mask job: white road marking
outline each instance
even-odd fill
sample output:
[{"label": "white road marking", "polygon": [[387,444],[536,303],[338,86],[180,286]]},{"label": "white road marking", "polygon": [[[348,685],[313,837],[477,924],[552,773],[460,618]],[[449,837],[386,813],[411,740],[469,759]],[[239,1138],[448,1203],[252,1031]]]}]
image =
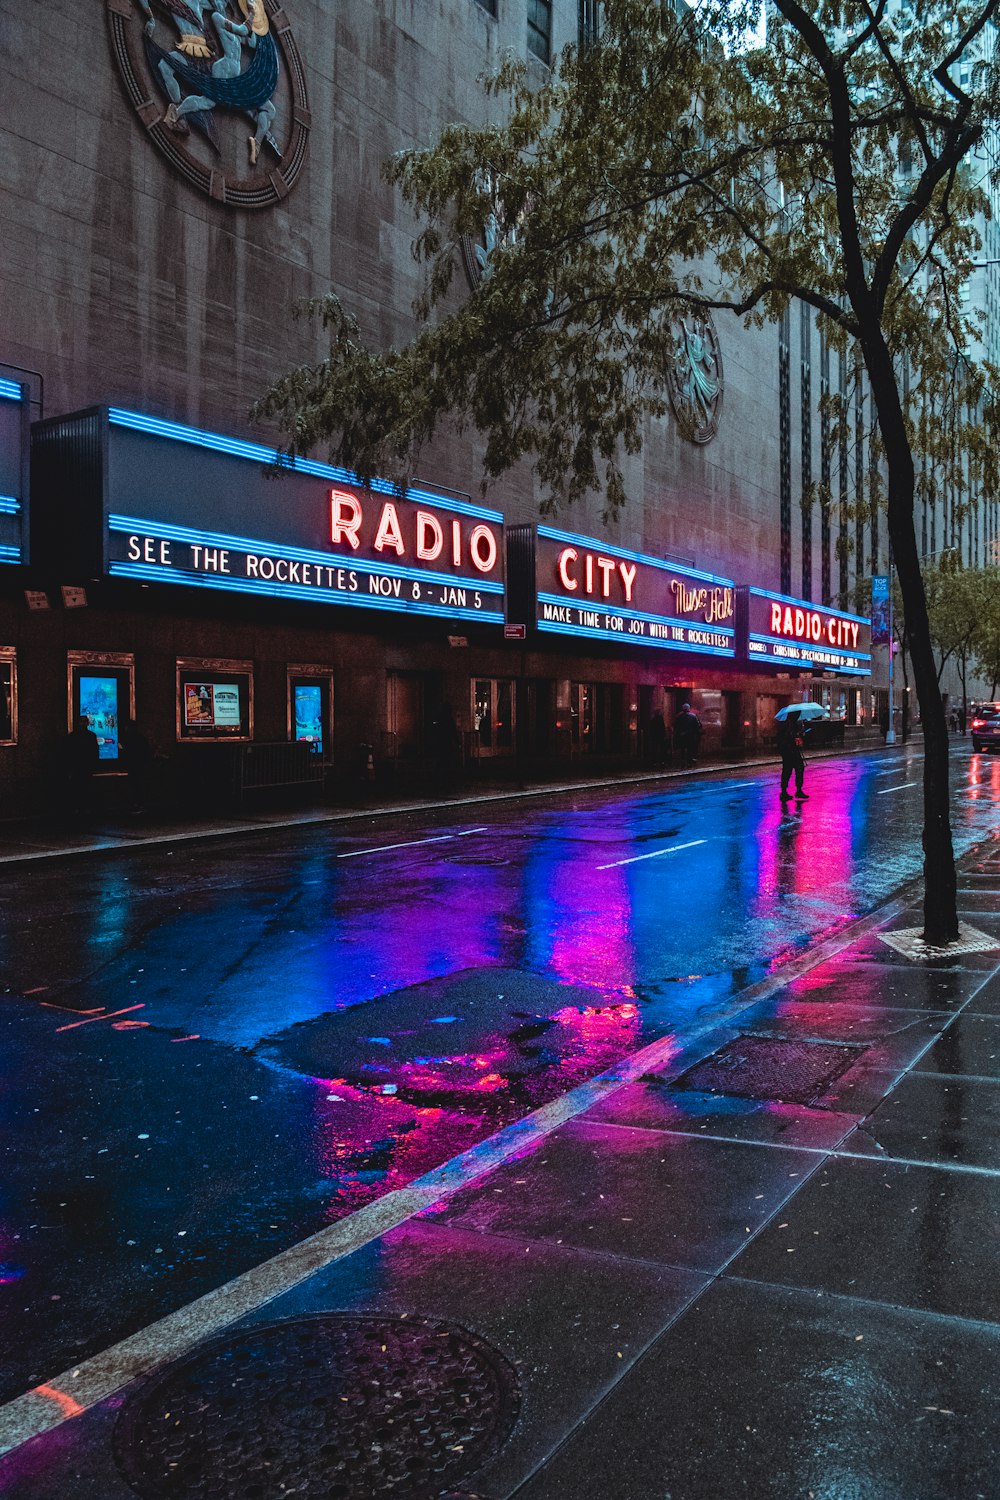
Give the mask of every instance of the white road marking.
[{"label": "white road marking", "polygon": [[690,842],[645,854],[620,860],[596,867],[600,871],[655,858],[707,843],[706,838]]},{"label": "white road marking", "polygon": [[917,781],[908,781],[892,787],[879,790],[875,793],[878,795],[885,795],[909,787],[920,785],[921,783]]},{"label": "white road marking", "polygon": [[409,847],[413,847],[447,841],[487,831],[485,827],[463,830],[457,833],[437,836],[379,846],[367,849],[346,852],[338,855],[339,859],[353,858],[371,854],[376,854]]}]

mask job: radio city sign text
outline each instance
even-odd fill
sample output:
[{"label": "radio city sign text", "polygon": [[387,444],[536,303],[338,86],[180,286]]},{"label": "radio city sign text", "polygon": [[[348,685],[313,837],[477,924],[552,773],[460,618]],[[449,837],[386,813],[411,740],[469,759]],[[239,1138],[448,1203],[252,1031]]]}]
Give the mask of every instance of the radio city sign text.
[{"label": "radio city sign text", "polygon": [[457,514],[445,507],[421,507],[412,501],[327,489],[325,536],[297,525],[287,544],[207,533],[147,519],[141,530],[132,517],[109,516],[109,567],[113,573],[241,590],[430,613],[503,620],[502,526],[479,518],[472,507]]},{"label": "radio city sign text", "polygon": [[[614,597],[626,604],[632,604],[639,564],[586,551],[582,555],[578,548],[567,545],[559,555],[557,566],[558,577],[564,589],[572,593],[581,590],[588,596],[608,600]],[[709,586],[672,576],[668,581],[674,614],[687,616],[696,615],[707,624],[731,621],[734,614],[734,591],[732,587],[715,585]]]},{"label": "radio city sign text", "polygon": [[769,629],[772,636],[785,637],[800,642],[822,643],[834,648],[845,648],[856,651],[859,645],[860,621],[835,615],[823,614],[802,606],[795,606],[771,599]]},{"label": "radio city sign text", "polygon": [[540,525],[537,529],[536,573],[539,629],[602,639],[626,639],[630,642],[726,655],[734,655],[735,590],[732,583],[616,548],[611,548]]}]

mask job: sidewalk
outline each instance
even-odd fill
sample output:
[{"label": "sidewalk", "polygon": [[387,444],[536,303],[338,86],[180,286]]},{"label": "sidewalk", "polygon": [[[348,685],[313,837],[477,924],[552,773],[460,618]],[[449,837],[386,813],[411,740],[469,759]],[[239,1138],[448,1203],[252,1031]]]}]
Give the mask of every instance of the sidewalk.
[{"label": "sidewalk", "polygon": [[[61,827],[53,820],[35,819],[0,823],[0,865],[190,841],[194,839],[217,838],[316,824],[330,824],[557,795],[613,787],[643,786],[767,767],[777,770],[780,763],[775,753],[732,760],[705,761],[692,768],[626,772],[554,782],[477,784],[465,786],[451,795],[392,799],[374,792],[370,801],[352,807],[326,806],[247,812],[231,817],[168,818],[149,814],[81,820]],[[905,749],[922,756],[922,740],[914,739],[905,747],[874,744],[846,750],[842,748],[813,752],[810,761],[866,754],[898,753]]]},{"label": "sidewalk", "polygon": [[468,1153],[0,1410],[0,1492],[9,1500],[128,1500],[128,1496],[195,1497],[482,1497],[525,1500],[758,1500],[996,1500],[1000,1415],[1000,838],[961,862],[962,920],[977,931],[961,952],[913,956],[903,933],[921,923],[912,891],[739,996],[723,1017],[682,1040],[667,1038]]}]

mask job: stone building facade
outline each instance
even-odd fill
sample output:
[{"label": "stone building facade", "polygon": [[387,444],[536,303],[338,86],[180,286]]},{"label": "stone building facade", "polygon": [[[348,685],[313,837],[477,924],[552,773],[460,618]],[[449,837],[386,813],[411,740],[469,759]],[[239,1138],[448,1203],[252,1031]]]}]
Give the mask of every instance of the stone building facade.
[{"label": "stone building facade", "polygon": [[[105,407],[256,445],[269,442],[247,413],[274,375],[323,353],[320,333],[290,316],[294,304],[334,289],[373,341],[398,344],[411,335],[422,273],[410,253],[415,224],[381,169],[394,150],[430,142],[451,119],[480,119],[489,107],[477,80],[510,50],[542,78],[545,61],[592,23],[592,7],[570,0],[191,0],[100,0],[85,9],[64,0],[31,6],[0,0],[2,188],[0,375],[19,388],[41,438],[63,414]],[[275,746],[295,735],[290,668],[307,667],[325,682],[322,758],[337,770],[362,763],[391,771],[432,759],[440,704],[452,707],[466,762],[506,756],[641,758],[648,719],[662,709],[668,725],[683,697],[700,708],[712,745],[764,738],[778,703],[815,692],[853,727],[873,713],[869,678],[740,661],[527,629],[524,641],[505,640],[500,624],[340,607],[299,598],[177,588],[111,576],[89,544],[67,549],[59,538],[79,533],[72,443],[68,467],[35,462],[31,551],[0,571],[0,648],[15,665],[17,723],[0,755],[5,813],[35,784],[80,704],[80,680],[120,671],[117,706],[187,778],[197,752],[181,736],[179,662],[206,662],[201,675],[221,688],[239,664],[251,673],[255,741]],[[555,523],[578,538],[819,604],[847,606],[854,585],[837,556],[837,523],[802,498],[827,465],[814,403],[830,367],[811,319],[794,309],[785,332],[718,321],[725,384],[717,436],[702,445],[687,440],[673,419],[656,423],[628,473],[630,504],[605,528],[600,495]],[[443,433],[422,455],[421,479],[436,494],[501,513],[509,528],[536,523],[541,496],[528,468],[517,469],[483,496],[476,436]],[[243,75],[273,57],[278,81],[255,95]],[[208,108],[193,109],[195,68],[210,74]],[[247,741],[247,726],[221,723],[211,741]],[[234,78],[245,91],[241,108],[219,102]],[[202,525],[213,532],[209,495]]]}]

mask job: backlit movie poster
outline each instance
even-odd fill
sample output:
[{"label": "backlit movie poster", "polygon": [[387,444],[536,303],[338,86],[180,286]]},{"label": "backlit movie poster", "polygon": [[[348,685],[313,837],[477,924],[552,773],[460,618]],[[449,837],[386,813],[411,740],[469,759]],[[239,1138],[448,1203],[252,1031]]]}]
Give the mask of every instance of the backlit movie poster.
[{"label": "backlit movie poster", "polygon": [[184,704],[185,724],[190,727],[214,726],[213,701],[213,692],[212,685],[187,683],[184,688]]},{"label": "backlit movie poster", "polygon": [[81,676],[79,684],[80,702],[80,713],[87,718],[90,728],[98,739],[100,760],[117,760],[119,743],[118,682],[114,677]]}]

